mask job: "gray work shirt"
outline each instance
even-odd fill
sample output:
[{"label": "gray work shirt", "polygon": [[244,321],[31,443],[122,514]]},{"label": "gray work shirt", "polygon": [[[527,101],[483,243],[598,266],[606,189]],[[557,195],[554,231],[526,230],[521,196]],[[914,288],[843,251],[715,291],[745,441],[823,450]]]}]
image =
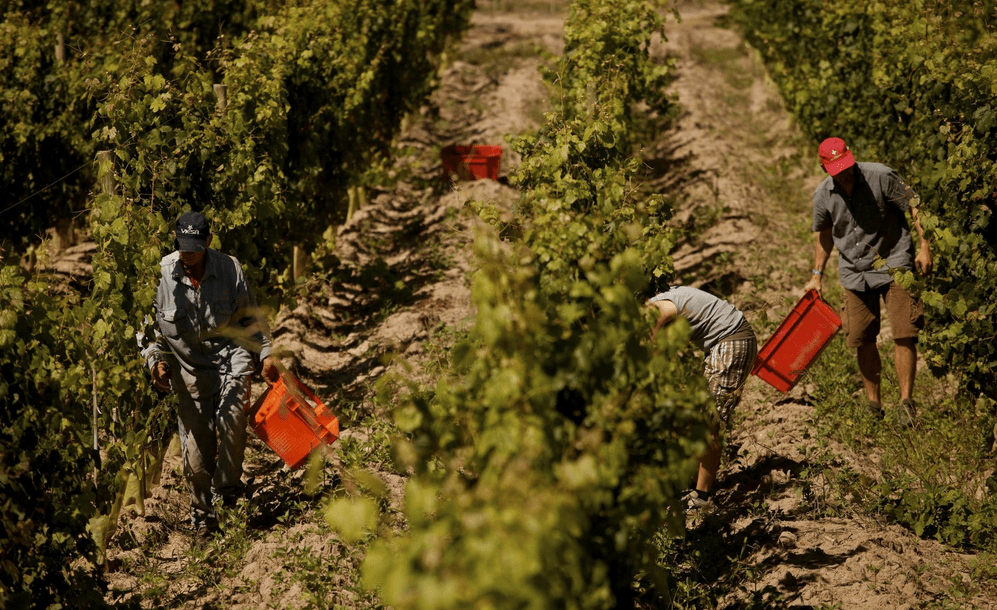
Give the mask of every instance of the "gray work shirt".
[{"label": "gray work shirt", "polygon": [[[813,199],[813,232],[832,229],[833,242],[839,252],[839,272],[842,285],[848,290],[861,292],[887,285],[892,281],[892,269],[911,270],[913,265],[914,251],[906,213],[916,195],[891,168],[879,163],[856,163],[855,183],[851,197],[847,197],[829,175],[816,189]],[[874,261],[885,258],[885,266],[874,270]]]},{"label": "gray work shirt", "polygon": [[740,329],[745,321],[744,315],[730,303],[701,290],[686,286],[670,286],[667,290],[652,297],[649,303],[665,300],[672,302],[680,315],[688,321],[691,331],[690,340],[700,348],[707,352],[723,339],[733,334]]},{"label": "gray work shirt", "polygon": [[198,289],[184,271],[177,251],[161,259],[161,275],[156,298],[156,342],[145,348],[143,354],[150,369],[166,355],[171,354],[179,364],[181,377],[193,398],[209,397],[219,393],[222,377],[250,375],[271,350],[263,318],[250,291],[240,263],[236,258],[208,249],[206,253],[204,274]]}]

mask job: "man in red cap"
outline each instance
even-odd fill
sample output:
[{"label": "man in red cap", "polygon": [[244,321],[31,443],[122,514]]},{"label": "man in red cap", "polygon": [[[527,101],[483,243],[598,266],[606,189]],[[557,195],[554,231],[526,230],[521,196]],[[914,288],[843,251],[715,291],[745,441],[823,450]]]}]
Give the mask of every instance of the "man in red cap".
[{"label": "man in red cap", "polygon": [[[859,368],[868,399],[867,410],[876,417],[882,417],[880,394],[881,361],[876,342],[880,327],[880,300],[884,300],[894,337],[894,356],[901,402],[897,410],[897,421],[906,426],[913,425],[916,412],[912,395],[916,369],[916,344],[918,332],[924,325],[923,309],[919,300],[893,279],[894,271],[916,268],[922,274],[930,274],[932,267],[930,248],[919,221],[918,197],[891,168],[877,163],[857,163],[844,140],[835,137],[823,140],[818,150],[821,165],[829,175],[817,188],[813,197],[813,231],[817,233],[815,261],[811,278],[804,288],[822,293],[822,275],[833,246],[839,250],[839,276],[844,289],[844,322],[848,347],[856,349]],[[916,254],[906,216],[908,210],[921,240]]]}]

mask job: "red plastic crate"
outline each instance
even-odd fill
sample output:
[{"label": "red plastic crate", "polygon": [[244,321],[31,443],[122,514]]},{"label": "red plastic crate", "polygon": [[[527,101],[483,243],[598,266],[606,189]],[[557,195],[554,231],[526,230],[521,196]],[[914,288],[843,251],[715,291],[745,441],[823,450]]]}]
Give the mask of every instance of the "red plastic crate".
[{"label": "red plastic crate", "polygon": [[816,359],[843,324],[833,309],[817,295],[816,291],[811,290],[807,292],[760,350],[753,368],[752,373],[782,392],[787,392],[795,385],[799,378]]},{"label": "red plastic crate", "polygon": [[[284,374],[269,389],[262,400],[262,404],[253,417],[253,431],[276,452],[290,468],[297,468],[303,464],[312,450],[321,445],[333,443],[339,436],[339,421],[308,388],[292,375]],[[305,399],[304,394],[315,403],[314,407]],[[290,383],[290,387],[284,383],[285,376]]]},{"label": "red plastic crate", "polygon": [[463,180],[487,179],[498,180],[502,150],[502,146],[466,145],[448,145],[441,150],[441,160],[444,172],[449,175],[454,175]]}]

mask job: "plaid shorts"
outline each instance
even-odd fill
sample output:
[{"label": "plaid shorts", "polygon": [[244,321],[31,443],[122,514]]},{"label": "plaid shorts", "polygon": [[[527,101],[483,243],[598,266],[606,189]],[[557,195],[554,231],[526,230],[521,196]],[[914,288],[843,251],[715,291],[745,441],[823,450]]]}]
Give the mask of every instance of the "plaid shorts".
[{"label": "plaid shorts", "polygon": [[715,399],[717,411],[722,427],[726,428],[733,410],[740,401],[742,390],[754,364],[757,353],[757,341],[755,337],[750,338],[722,340],[706,354],[704,373],[708,381],[709,388]]}]

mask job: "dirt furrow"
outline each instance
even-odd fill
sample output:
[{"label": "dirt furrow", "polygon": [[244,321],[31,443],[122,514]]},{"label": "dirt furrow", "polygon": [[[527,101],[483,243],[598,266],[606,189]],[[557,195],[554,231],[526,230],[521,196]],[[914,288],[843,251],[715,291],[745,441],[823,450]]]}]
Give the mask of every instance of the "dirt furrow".
[{"label": "dirt furrow", "polygon": [[[682,203],[675,220],[686,225],[708,212],[715,223],[677,248],[674,260],[681,281],[728,295],[750,318],[763,342],[802,294],[814,250],[810,226],[810,197],[823,176],[809,149],[800,151],[801,140],[757,58],[734,31],[724,26],[727,7],[716,2],[685,2],[678,5],[683,21],[670,27],[662,51],[676,59],[678,77],[672,88],[683,111],[669,140],[660,144],[691,179],[670,181],[680,186]],[[826,438],[818,445],[811,385],[804,383],[785,396],[752,376],[741,404],[740,422],[730,433],[728,458],[718,478],[719,513],[691,524],[686,549],[699,545],[739,559],[714,566],[718,579],[740,569],[747,575],[733,579],[742,589],[725,597],[724,604],[738,608],[750,600],[764,600],[774,607],[905,608],[922,607],[970,578],[969,557],[876,517],[853,511],[842,516],[821,516],[820,494],[828,491],[822,472],[837,459],[874,480],[880,475],[876,450],[859,455]],[[993,599],[969,599],[964,607],[995,608]]]}]

